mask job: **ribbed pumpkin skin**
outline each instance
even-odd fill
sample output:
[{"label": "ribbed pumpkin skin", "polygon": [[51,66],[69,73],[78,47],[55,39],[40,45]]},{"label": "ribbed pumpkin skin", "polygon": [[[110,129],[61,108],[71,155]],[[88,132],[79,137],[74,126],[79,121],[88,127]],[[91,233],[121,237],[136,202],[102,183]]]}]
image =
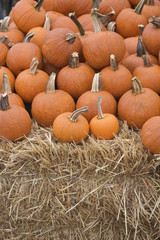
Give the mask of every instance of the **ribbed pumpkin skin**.
[{"label": "ribbed pumpkin skin", "polygon": [[160,152],[160,116],[156,116],[151,118],[145,122],[142,128],[142,143],[144,144],[145,148],[149,150],[152,154],[159,154]]},{"label": "ribbed pumpkin skin", "polygon": [[136,14],[133,9],[127,8],[129,9],[125,8],[127,9],[123,9],[117,17],[116,20],[116,30],[119,34],[125,38],[132,37],[134,37],[140,35],[140,31],[138,25],[140,24],[147,25],[147,20],[144,16],[140,14]]},{"label": "ribbed pumpkin skin", "polygon": [[7,67],[13,72],[13,74],[17,76],[20,72],[26,69],[28,69],[30,68],[30,64],[33,58],[36,57],[38,58],[39,64],[38,68],[40,68],[41,69],[43,65],[42,56],[40,48],[36,45],[32,43],[31,43],[21,42],[23,43],[18,43],[9,49],[6,60]]},{"label": "ribbed pumpkin skin", "polygon": [[4,43],[0,42],[0,66],[5,66],[7,54],[8,53],[8,49],[6,45]]},{"label": "ribbed pumpkin skin", "polygon": [[113,138],[115,133],[115,136],[118,133],[119,129],[119,124],[118,120],[114,115],[110,114],[103,114],[104,118],[102,119],[98,119],[96,115],[90,122],[90,128],[91,132],[95,137],[100,139],[104,139],[108,140]]},{"label": "ribbed pumpkin skin", "polygon": [[78,32],[78,27],[76,25],[69,17],[65,16],[61,16],[61,17],[56,18],[54,22],[52,22],[51,29],[52,30],[56,28],[64,28],[68,27],[66,28],[70,29],[75,32]]},{"label": "ribbed pumpkin skin", "polygon": [[56,0],[44,0],[42,6],[45,10],[46,11],[56,11]]},{"label": "ribbed pumpkin skin", "polygon": [[27,136],[28,136],[31,130],[31,127],[32,123],[30,117],[28,113],[24,108],[14,105],[10,107],[12,108],[5,111],[0,110],[0,136],[9,140],[15,141],[20,138],[23,138],[25,134]]},{"label": "ribbed pumpkin skin", "polygon": [[29,32],[30,29],[35,27],[42,26],[43,26],[45,19],[45,10],[41,7],[39,11],[34,9],[34,7],[36,4],[34,1],[30,2],[22,1],[18,1],[20,2],[17,2],[13,9],[13,19],[18,28],[25,33]]},{"label": "ribbed pumpkin skin", "polygon": [[154,16],[160,16],[160,10],[159,6],[155,5],[154,6],[148,5],[144,5],[143,10],[142,8],[142,13],[148,21],[149,19],[150,18]]},{"label": "ribbed pumpkin skin", "polygon": [[146,49],[149,53],[153,55],[158,56],[160,47],[160,28],[155,28],[153,24],[152,23],[148,23],[145,28],[143,32],[143,35],[142,40]]},{"label": "ribbed pumpkin skin", "polygon": [[[83,14],[85,15],[81,15],[78,19],[78,20],[81,24],[83,28],[85,31],[89,31],[94,32],[93,22],[92,21],[91,14]],[[106,29],[102,23],[101,24],[103,31],[106,31]]]},{"label": "ribbed pumpkin skin", "polygon": [[134,95],[131,90],[125,93],[120,99],[118,103],[118,114],[121,120],[126,121],[127,121],[128,125],[133,127],[134,128],[138,127],[137,128],[141,129],[144,123],[151,117],[160,115],[160,103],[159,96],[155,92],[148,88],[144,88],[144,93]]},{"label": "ribbed pumpkin skin", "polygon": [[108,31],[104,32],[99,32],[94,34],[94,37],[93,35],[89,35],[83,45],[83,53],[86,60],[88,64],[92,67],[96,69],[101,69],[107,66],[109,66],[110,62],[110,54],[114,54],[117,60],[120,61],[122,60],[125,54],[126,50],[126,49],[123,38],[118,34],[114,32],[111,32]]},{"label": "ribbed pumpkin skin", "polygon": [[8,67],[0,66],[0,89],[1,89],[3,78],[3,73],[6,73],[9,79],[11,87],[11,91],[13,92],[14,90],[15,82],[15,78],[13,74],[10,70],[11,69],[6,68]]},{"label": "ribbed pumpkin skin", "polygon": [[0,32],[0,39],[3,35],[4,36],[8,37],[7,44],[11,41],[15,44],[22,41],[24,37],[24,33],[18,29],[14,22],[13,22],[9,25],[8,30],[9,31],[4,32]]},{"label": "ribbed pumpkin skin", "polygon": [[137,76],[141,82],[143,87],[152,89],[155,92],[159,94],[160,92],[160,66],[156,65],[152,65],[154,66],[148,67],[141,66],[137,68],[133,71],[133,76]]},{"label": "ribbed pumpkin skin", "polygon": [[80,63],[78,68],[71,68],[68,66],[65,67],[61,69],[58,75],[57,79],[57,83],[58,89],[64,90],[65,91],[69,93],[74,99],[78,99],[83,93],[90,90],[92,85],[92,82],[95,72],[91,67],[84,63]]},{"label": "ribbed pumpkin skin", "polygon": [[34,32],[34,36],[31,38],[30,43],[34,43],[35,44],[41,49],[43,45],[45,36],[48,34],[49,30],[48,30],[43,27],[34,27],[36,28],[32,28],[27,34],[28,35],[30,33]]},{"label": "ribbed pumpkin skin", "polygon": [[68,115],[69,116],[73,113],[69,112],[64,112],[66,113],[61,114],[58,116],[57,117],[53,123],[53,132],[56,138],[61,141],[64,142],[70,142],[74,141],[77,142],[83,139],[85,140],[87,137],[89,133],[89,125],[87,120],[81,114],[78,118],[78,120],[77,122],[73,122],[68,119]]},{"label": "ribbed pumpkin skin", "polygon": [[90,122],[93,117],[97,115],[97,101],[99,96],[103,97],[102,98],[102,102],[101,107],[103,112],[106,113],[110,113],[114,115],[116,115],[117,108],[117,104],[115,99],[114,98],[110,93],[105,91],[95,92],[88,91],[81,95],[77,101],[76,105],[76,109],[86,106],[88,106],[88,112],[83,114],[84,117]]},{"label": "ribbed pumpkin skin", "polygon": [[113,71],[109,66],[101,70],[102,78],[102,90],[110,92],[116,99],[118,99],[126,92],[132,87],[132,75],[129,70],[125,67],[123,65],[119,64],[117,70]]},{"label": "ribbed pumpkin skin", "polygon": [[67,29],[62,28],[58,28],[53,30],[48,33],[44,40],[44,45],[43,43],[42,51],[43,55],[48,62],[58,68],[61,68],[67,65],[68,65],[69,58],[72,53],[72,52],[76,51],[76,52],[80,53],[81,49],[81,43],[80,39],[77,34],[74,42],[72,43],[67,42],[66,39],[66,34],[71,33],[75,33],[71,30],[66,28]]},{"label": "ribbed pumpkin skin", "polygon": [[[10,106],[15,105],[19,106],[23,108],[25,108],[25,107],[24,103],[22,99],[19,95],[15,93],[10,93],[12,94],[8,94],[8,98]],[[1,97],[1,96],[4,94],[0,93],[0,99]]]},{"label": "ribbed pumpkin skin", "polygon": [[37,122],[39,125],[47,127],[51,126],[53,123],[53,122],[58,115],[65,112],[73,112],[75,109],[75,103],[72,97],[67,93],[61,90],[56,90],[56,92],[46,94],[45,92],[41,93],[40,93],[33,99],[31,112],[33,117]]},{"label": "ribbed pumpkin skin", "polygon": [[124,40],[126,47],[126,51],[130,54],[128,55],[135,54],[137,52],[137,48],[138,36],[134,37],[125,38]]},{"label": "ribbed pumpkin skin", "polygon": [[15,84],[15,88],[18,95],[22,98],[25,103],[30,103],[32,102],[34,97],[39,93],[45,91],[47,84],[48,78],[48,74],[43,71],[39,70],[38,71],[37,75],[36,73],[35,75],[30,73],[30,69],[28,69],[23,71],[17,76]]}]

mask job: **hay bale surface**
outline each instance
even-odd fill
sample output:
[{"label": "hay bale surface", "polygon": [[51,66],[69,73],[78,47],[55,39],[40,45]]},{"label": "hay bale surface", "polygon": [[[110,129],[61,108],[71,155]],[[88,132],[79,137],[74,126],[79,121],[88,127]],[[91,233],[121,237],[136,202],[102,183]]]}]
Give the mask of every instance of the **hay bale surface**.
[{"label": "hay bale surface", "polygon": [[0,147],[0,239],[25,240],[31,239],[46,240],[52,239],[89,240],[158,240],[160,235],[160,155],[151,155],[143,146],[141,140],[141,132],[128,129],[127,124],[121,124],[121,129],[118,135],[115,139],[108,141],[98,141],[90,136],[85,142],[68,144],[57,142],[52,133],[52,129],[45,129],[40,127],[34,123],[30,136],[22,141],[17,143],[2,141]]}]

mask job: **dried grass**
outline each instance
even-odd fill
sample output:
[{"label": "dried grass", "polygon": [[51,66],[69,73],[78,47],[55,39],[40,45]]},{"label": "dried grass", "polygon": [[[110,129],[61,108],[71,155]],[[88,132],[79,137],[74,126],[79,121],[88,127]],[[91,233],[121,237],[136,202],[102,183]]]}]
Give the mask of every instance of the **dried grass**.
[{"label": "dried grass", "polygon": [[58,239],[72,240],[158,240],[160,235],[160,155],[152,155],[142,146],[140,132],[129,130],[126,124],[121,124],[121,129],[118,135],[114,140],[106,141],[98,141],[90,136],[86,142],[67,144],[57,142],[52,133],[52,129],[39,128],[34,122],[31,135],[27,138],[17,143],[8,142],[2,141],[0,145],[0,239],[25,240],[31,239],[40,240]]}]

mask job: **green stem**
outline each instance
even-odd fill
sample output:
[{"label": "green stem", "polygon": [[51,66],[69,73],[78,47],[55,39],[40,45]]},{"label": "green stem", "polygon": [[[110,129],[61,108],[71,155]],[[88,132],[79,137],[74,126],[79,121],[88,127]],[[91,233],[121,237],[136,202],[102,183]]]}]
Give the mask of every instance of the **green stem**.
[{"label": "green stem", "polygon": [[135,76],[135,77],[132,78],[132,93],[135,95],[142,93],[144,93],[144,90],[141,83],[139,79]]},{"label": "green stem", "polygon": [[10,94],[12,93],[9,79],[6,73],[3,73],[3,77],[1,89],[1,93],[5,93]]},{"label": "green stem", "polygon": [[71,120],[69,121],[76,122],[78,121],[78,116],[86,112],[88,112],[88,107],[86,106],[78,109],[77,109],[69,116],[67,117]]},{"label": "green stem", "polygon": [[97,104],[97,108],[98,114],[97,118],[99,119],[103,119],[104,117],[101,106],[102,101],[102,97],[98,97]]},{"label": "green stem", "polygon": [[40,9],[43,3],[43,0],[39,0],[37,4],[34,8],[38,11],[40,11]]},{"label": "green stem", "polygon": [[44,92],[48,93],[46,94],[53,93],[57,90],[55,90],[55,85],[56,75],[53,71],[52,74],[49,76],[47,84],[46,91]]},{"label": "green stem", "polygon": [[141,0],[138,4],[134,10],[135,13],[140,14],[142,13],[143,7],[144,5],[146,0]]},{"label": "green stem", "polygon": [[8,98],[8,94],[6,93],[2,95],[0,101],[0,110],[5,111],[11,108],[10,107],[10,106]]},{"label": "green stem", "polygon": [[81,24],[75,16],[75,13],[71,12],[73,13],[69,13],[69,16],[74,23],[75,23],[79,30],[81,36],[85,36],[85,32]]},{"label": "green stem", "polygon": [[79,56],[77,52],[73,52],[70,57],[69,62],[69,67],[72,68],[78,68],[79,66]]},{"label": "green stem", "polygon": [[101,90],[102,81],[101,77],[101,73],[96,73],[94,76],[92,84],[91,92],[100,92]]},{"label": "green stem", "polygon": [[142,40],[140,36],[138,37],[137,50],[137,56],[141,57],[143,57],[141,56],[146,54],[146,52],[143,42],[142,44]]}]

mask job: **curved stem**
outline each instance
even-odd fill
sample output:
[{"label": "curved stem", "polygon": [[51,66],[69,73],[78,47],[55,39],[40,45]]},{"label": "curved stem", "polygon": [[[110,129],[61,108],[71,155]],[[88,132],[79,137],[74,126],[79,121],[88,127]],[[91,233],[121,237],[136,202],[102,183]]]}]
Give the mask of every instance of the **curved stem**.
[{"label": "curved stem", "polygon": [[101,32],[102,30],[101,22],[100,21],[97,15],[98,9],[96,8],[92,8],[91,12],[91,16],[94,29],[95,34],[97,32]]},{"label": "curved stem", "polygon": [[152,23],[155,27],[156,28],[160,28],[160,18],[153,16],[153,17],[149,19],[149,23]]},{"label": "curved stem", "polygon": [[78,109],[77,109],[69,116],[67,117],[71,120],[69,121],[76,122],[78,121],[78,116],[86,112],[88,112],[88,107],[86,106]]},{"label": "curved stem", "polygon": [[6,93],[2,95],[0,101],[0,110],[5,111],[8,109],[10,109],[10,106],[7,93]]},{"label": "curved stem", "polygon": [[44,92],[49,93],[53,93],[57,90],[55,90],[55,85],[56,73],[52,72],[53,73],[49,76],[47,84],[46,91]]},{"label": "curved stem", "polygon": [[10,19],[10,18],[11,17],[7,16],[3,19],[2,19],[0,27],[0,32],[7,32],[8,30]]},{"label": "curved stem", "polygon": [[75,16],[75,13],[73,12],[68,14],[70,15],[69,16],[74,23],[75,23],[79,30],[81,36],[85,36],[85,32],[81,24]]},{"label": "curved stem", "polygon": [[34,32],[32,32],[30,33],[24,37],[23,42],[29,43],[31,39],[34,35]]},{"label": "curved stem", "polygon": [[92,84],[91,92],[100,92],[101,91],[101,87],[102,83],[101,84],[102,80],[101,77],[101,73],[96,73],[94,76]]},{"label": "curved stem", "polygon": [[43,0],[39,0],[37,4],[34,8],[38,11],[40,11],[40,9],[43,3]]},{"label": "curved stem", "polygon": [[132,93],[135,95],[142,93],[144,93],[144,90],[141,83],[139,79],[135,76],[135,77],[132,78]]},{"label": "curved stem", "polygon": [[146,0],[141,0],[138,4],[134,10],[135,13],[140,14],[142,13],[143,7],[144,5]]},{"label": "curved stem", "polygon": [[114,17],[115,13],[115,12],[113,8],[111,6],[112,11],[111,9],[111,12],[110,12],[105,15],[101,14],[98,12],[97,13],[98,16],[100,20],[105,27],[107,27],[113,15]]},{"label": "curved stem", "polygon": [[72,68],[78,68],[79,66],[79,56],[77,52],[73,52],[70,57],[69,62],[69,67]]},{"label": "curved stem", "polygon": [[152,6],[154,6],[155,5],[154,0],[147,0],[147,5]]},{"label": "curved stem", "polygon": [[142,44],[142,40],[140,36],[138,37],[137,50],[137,56],[141,57],[141,56],[146,54],[146,52],[143,42]]},{"label": "curved stem", "polygon": [[67,33],[66,36],[66,41],[67,41],[72,44],[72,42],[73,44],[76,38],[76,33]]},{"label": "curved stem", "polygon": [[98,97],[97,104],[97,108],[98,114],[97,118],[99,119],[103,119],[104,117],[101,107],[102,99],[102,97]]},{"label": "curved stem", "polygon": [[145,67],[149,67],[153,66],[153,65],[150,58],[148,54],[144,54],[146,55],[142,55],[143,60],[144,64]]},{"label": "curved stem", "polygon": [[0,38],[0,42],[3,42],[1,43],[6,44],[8,39],[8,37],[7,36],[3,36]]},{"label": "curved stem", "polygon": [[3,73],[3,77],[1,89],[1,93],[5,93],[10,94],[12,93],[9,79],[6,73]]},{"label": "curved stem", "polygon": [[112,31],[115,32],[116,30],[116,23],[117,22],[113,21],[111,22],[107,25],[107,29],[108,31]]},{"label": "curved stem", "polygon": [[118,70],[119,66],[118,68],[118,62],[115,56],[116,55],[111,54],[110,57],[110,68],[114,71]]},{"label": "curved stem", "polygon": [[48,13],[46,14],[45,15],[45,22],[43,27],[45,27],[43,28],[50,31],[51,28],[50,21]]},{"label": "curved stem", "polygon": [[32,60],[30,67],[30,73],[34,75],[37,73],[38,73],[37,67],[38,69],[39,62],[37,57],[34,57]]}]

